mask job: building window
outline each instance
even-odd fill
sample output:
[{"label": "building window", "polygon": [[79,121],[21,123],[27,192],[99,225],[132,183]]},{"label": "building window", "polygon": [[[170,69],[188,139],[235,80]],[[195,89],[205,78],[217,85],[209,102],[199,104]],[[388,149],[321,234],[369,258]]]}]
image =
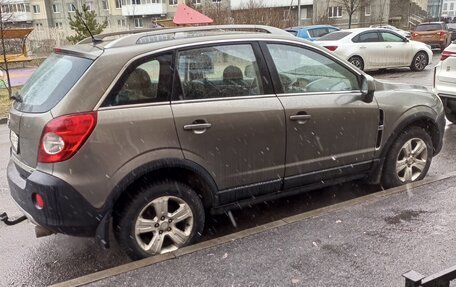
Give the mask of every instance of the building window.
[{"label": "building window", "polygon": [[40,6],[38,5],[32,5],[32,10],[34,14],[39,14],[40,12]]},{"label": "building window", "polygon": [[365,16],[370,16],[371,14],[371,5],[369,4],[368,3],[365,7]]},{"label": "building window", "polygon": [[37,30],[42,30],[43,25],[41,24],[43,23],[36,23],[35,26]]},{"label": "building window", "polygon": [[55,2],[52,6],[52,9],[54,13],[60,13],[60,4],[56,3]]},{"label": "building window", "polygon": [[68,12],[74,12],[76,11],[76,7],[74,3],[69,3],[67,4]]},{"label": "building window", "polygon": [[212,0],[213,3],[218,3],[222,2],[222,0]]},{"label": "building window", "polygon": [[122,7],[122,0],[115,0],[115,8],[117,9],[121,9]]},{"label": "building window", "polygon": [[102,6],[103,11],[104,10],[108,10],[109,9],[107,0],[102,0],[101,2]]},{"label": "building window", "polygon": [[450,9],[448,10],[453,11],[454,9],[454,3],[450,3]]},{"label": "building window", "polygon": [[135,18],[134,20],[135,28],[142,28],[143,26],[143,19],[141,18]]},{"label": "building window", "polygon": [[446,12],[448,7],[447,8],[447,3],[444,3],[443,5],[443,9],[441,9],[445,12]]},{"label": "building window", "polygon": [[126,27],[126,20],[124,19],[119,19],[117,22],[119,27]]},{"label": "building window", "polygon": [[178,4],[178,0],[169,0],[169,5],[177,5]]},{"label": "building window", "polygon": [[87,1],[86,0],[85,5],[89,7],[89,11],[93,11],[95,10],[94,7],[94,3],[91,1]]},{"label": "building window", "polygon": [[63,26],[62,22],[56,22],[55,24],[55,28],[60,29],[64,28],[63,27]]},{"label": "building window", "polygon": [[141,4],[141,0],[132,0],[132,5],[140,5]]},{"label": "building window", "polygon": [[333,6],[328,8],[328,14],[329,18],[338,18],[342,17],[342,6]]},{"label": "building window", "polygon": [[195,5],[201,4],[201,0],[192,0],[192,4],[197,4]]}]

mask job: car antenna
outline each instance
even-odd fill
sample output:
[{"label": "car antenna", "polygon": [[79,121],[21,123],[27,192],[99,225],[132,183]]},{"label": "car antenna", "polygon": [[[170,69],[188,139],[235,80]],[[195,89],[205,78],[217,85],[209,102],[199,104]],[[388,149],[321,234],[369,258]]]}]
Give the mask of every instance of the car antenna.
[{"label": "car antenna", "polygon": [[82,23],[83,23],[84,27],[86,28],[92,39],[92,43],[95,44],[100,43],[103,41],[95,38],[89,28],[86,23],[82,17],[82,15],[78,9],[77,9],[73,3],[71,4],[76,13],[80,18]]}]

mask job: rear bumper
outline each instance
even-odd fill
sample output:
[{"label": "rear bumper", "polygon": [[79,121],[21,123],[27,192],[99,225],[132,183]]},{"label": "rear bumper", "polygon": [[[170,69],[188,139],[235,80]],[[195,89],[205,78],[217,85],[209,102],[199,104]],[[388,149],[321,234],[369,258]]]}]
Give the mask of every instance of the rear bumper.
[{"label": "rear bumper", "polygon": [[[98,211],[92,206],[73,188],[67,183],[51,175],[36,170],[26,177],[19,172],[18,168],[14,162],[10,160],[7,170],[7,176],[10,189],[11,195],[27,217],[35,224],[42,226],[57,233],[62,233],[75,236],[94,237],[99,224],[104,215]],[[40,210],[36,208],[32,200],[33,193],[38,193],[44,198],[44,208]]]}]

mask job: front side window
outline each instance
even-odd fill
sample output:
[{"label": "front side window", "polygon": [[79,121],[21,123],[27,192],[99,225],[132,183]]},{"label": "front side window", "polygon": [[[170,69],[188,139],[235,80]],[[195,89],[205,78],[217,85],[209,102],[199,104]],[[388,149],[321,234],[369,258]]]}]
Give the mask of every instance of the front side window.
[{"label": "front side window", "polygon": [[403,42],[403,39],[400,37],[394,34],[386,32],[381,32],[382,37],[385,42]]},{"label": "front side window", "polygon": [[283,93],[309,93],[335,91],[348,91],[359,90],[359,86],[357,76],[345,67],[328,57],[306,48],[288,45],[276,44],[267,44],[268,48],[278,73],[282,87]]},{"label": "front side window", "polygon": [[264,93],[263,86],[257,62],[252,46],[249,44],[242,44],[238,45],[234,45],[216,46],[178,52],[177,63],[179,77],[182,90],[182,94],[178,95],[179,99],[203,99],[212,98],[235,97],[254,95],[260,95]]},{"label": "front side window", "polygon": [[138,104],[169,101],[170,99],[172,88],[172,54],[165,54],[141,62],[130,67],[127,70],[116,85],[103,105],[104,106],[112,106]]}]

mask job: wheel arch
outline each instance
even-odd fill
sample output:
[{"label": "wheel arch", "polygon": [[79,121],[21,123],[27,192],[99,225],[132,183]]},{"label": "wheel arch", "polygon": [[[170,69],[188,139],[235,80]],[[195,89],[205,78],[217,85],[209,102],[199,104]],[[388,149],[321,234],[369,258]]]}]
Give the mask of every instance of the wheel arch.
[{"label": "wheel arch", "polygon": [[153,161],[138,167],[125,176],[115,187],[108,200],[111,205],[109,209],[113,211],[123,207],[128,198],[137,193],[139,189],[139,185],[149,182],[153,182],[166,179],[179,181],[186,184],[192,188],[202,200],[203,206],[207,209],[217,204],[217,193],[218,189],[216,184],[211,175],[201,166],[191,161],[184,159],[168,158]]},{"label": "wheel arch", "polygon": [[442,145],[441,134],[438,123],[435,121],[433,116],[427,112],[423,111],[413,113],[409,113],[405,119],[401,119],[399,124],[395,126],[383,146],[378,157],[379,160],[376,161],[368,178],[368,183],[378,184],[380,181],[383,169],[385,159],[394,142],[395,142],[401,133],[411,127],[415,126],[422,127],[430,136],[432,141],[433,147],[433,155],[439,153]]}]

